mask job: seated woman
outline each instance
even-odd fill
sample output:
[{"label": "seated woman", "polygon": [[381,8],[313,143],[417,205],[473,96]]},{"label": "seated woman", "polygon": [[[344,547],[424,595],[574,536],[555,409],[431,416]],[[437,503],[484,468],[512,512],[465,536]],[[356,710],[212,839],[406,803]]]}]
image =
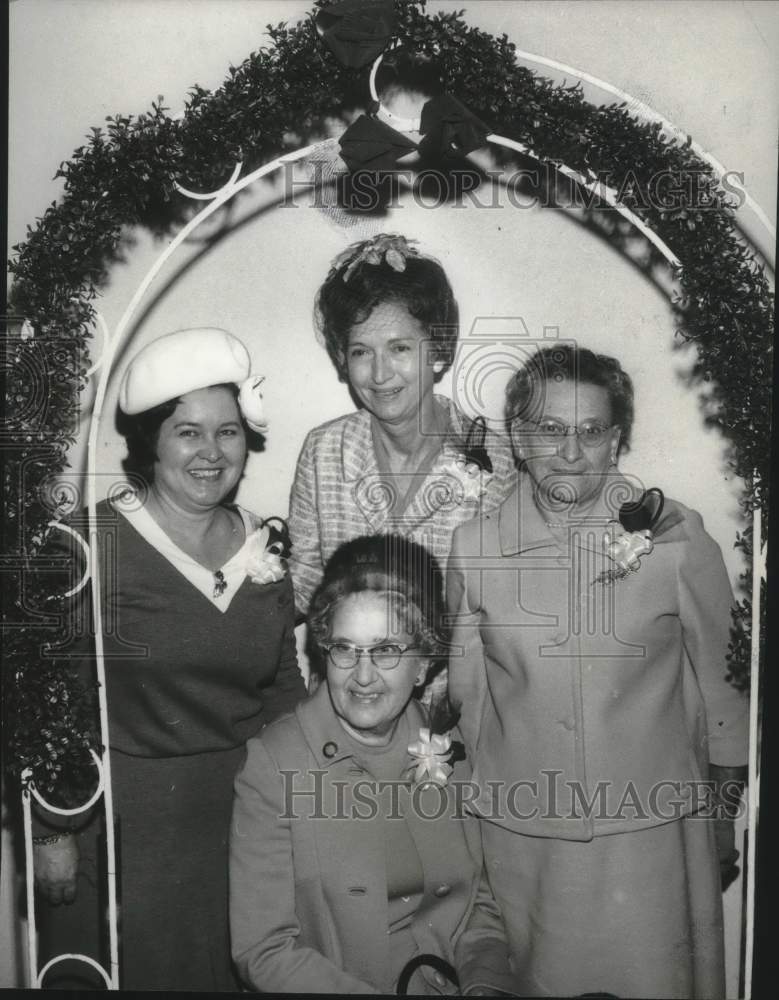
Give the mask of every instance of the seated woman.
[{"label": "seated woman", "polygon": [[[470,775],[464,759],[447,764],[448,740],[431,738],[427,714],[414,698],[441,647],[437,624],[442,605],[440,575],[428,551],[413,542],[391,535],[359,538],[342,546],[332,557],[311,606],[309,626],[327,676],[311,698],[248,742],[247,762],[237,779],[230,847],[230,903],[233,956],[244,983],[262,992],[393,993],[404,966],[417,955],[432,954],[455,968],[462,992],[513,992],[514,982],[499,912],[483,878],[478,822],[462,816],[462,785]],[[427,994],[453,991],[442,971],[427,966],[412,975],[409,992]]]},{"label": "seated woman", "polygon": [[496,508],[513,489],[517,478],[508,439],[490,432],[485,447],[477,426],[448,398],[435,394],[433,389],[453,363],[459,332],[458,306],[441,263],[423,254],[401,236],[381,235],[351,246],[335,260],[316,298],[316,323],[341,381],[347,382],[359,410],[311,430],[303,445],[291,494],[289,525],[293,545],[290,565],[299,613],[305,614],[328,559],[341,543],[368,533],[395,532],[424,544],[444,565],[455,527],[482,512]]},{"label": "seated woman", "polygon": [[[522,469],[519,490],[497,511],[456,531],[448,575],[448,598],[454,621],[449,687],[482,792],[473,805],[483,817],[484,856],[516,959],[522,963],[521,994],[529,996],[563,996],[584,992],[653,997],[712,998],[724,995],[723,924],[718,857],[725,867],[734,861],[732,816],[747,755],[746,701],[726,680],[732,591],[720,551],[695,511],[642,487],[619,472],[617,458],[630,441],[634,410],[632,382],[617,360],[582,349],[556,345],[539,351],[512,379],[507,390],[507,416]],[[713,779],[718,810],[712,822],[701,784]]]},{"label": "seated woman", "polygon": [[[274,543],[270,525],[230,502],[243,473],[247,454],[247,420],[258,420],[257,402],[236,387],[249,377],[249,354],[242,343],[224,330],[201,329],[174,332],[147,345],[131,360],[120,389],[120,406],[137,490],[97,505],[113,806],[118,817],[121,926],[120,986],[132,990],[229,991],[237,986],[231,966],[227,924],[227,844],[234,777],[245,756],[245,741],[267,722],[290,710],[306,693],[295,655],[292,586],[279,556],[266,548]],[[86,824],[82,814],[67,822],[45,811],[38,816],[34,853],[36,881],[44,900],[38,908],[41,963],[62,952],[80,952],[99,960],[105,931],[98,810]],[[94,687],[94,660],[87,589],[72,598],[69,617],[73,641],[56,652],[71,659],[88,689]],[[46,985],[74,987],[93,985],[88,966],[72,962],[53,967]],[[61,593],[83,576],[83,560],[77,545],[63,553]],[[73,807],[88,799],[88,793],[73,802],[73,788],[60,781],[54,793]],[[87,535],[86,520],[76,515],[70,523]],[[71,535],[56,531],[54,541],[70,541]]]}]

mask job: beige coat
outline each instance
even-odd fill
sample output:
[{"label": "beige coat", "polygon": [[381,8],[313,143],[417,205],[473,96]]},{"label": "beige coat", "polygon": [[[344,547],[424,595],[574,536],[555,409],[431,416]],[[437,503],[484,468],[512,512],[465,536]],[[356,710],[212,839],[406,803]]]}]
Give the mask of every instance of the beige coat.
[{"label": "beige coat", "polygon": [[533,502],[529,477],[522,476],[519,489],[496,511],[462,526],[455,532],[448,574],[448,603],[455,620],[450,666],[450,696],[462,713],[460,724],[481,792],[475,806],[483,816],[517,833],[585,841],[600,835],[651,827],[694,811],[708,764],[741,765],[747,760],[747,700],[725,680],[732,594],[719,547],[703,529],[700,515],[668,499],[664,513],[679,522],[657,538],[654,551],[642,558],[639,571],[609,586],[593,582],[611,563],[602,551],[603,524],[617,512],[607,508],[608,497],[625,499],[617,482],[605,493],[590,530],[571,531],[569,544],[556,543]]},{"label": "beige coat", "polygon": [[[233,957],[246,984],[265,992],[365,993],[392,992],[384,834],[387,821],[382,814],[373,820],[337,818],[358,803],[355,784],[371,776],[357,767],[330,703],[327,687],[323,684],[312,698],[298,706],[295,713],[267,726],[260,737],[249,741],[247,763],[238,776],[230,846],[231,925]],[[454,783],[469,778],[468,767],[461,761],[447,787],[445,813],[438,819],[427,819],[411,810],[403,810],[424,872],[424,894],[410,928],[418,953],[434,953],[456,966],[463,987],[482,985],[511,991],[515,987],[502,922],[483,877],[480,829],[475,818],[451,819]],[[432,993],[450,991],[427,969],[424,980],[412,980],[410,991]],[[442,800],[433,788],[420,797],[420,813],[436,815]],[[426,723],[418,704],[409,704],[413,732]],[[287,794],[318,788],[319,796]],[[297,773],[285,786],[284,771]]]}]

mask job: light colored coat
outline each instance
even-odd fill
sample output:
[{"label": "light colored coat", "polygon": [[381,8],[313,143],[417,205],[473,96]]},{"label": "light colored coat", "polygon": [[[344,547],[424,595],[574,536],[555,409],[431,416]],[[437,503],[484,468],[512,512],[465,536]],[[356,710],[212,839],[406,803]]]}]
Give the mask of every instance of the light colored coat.
[{"label": "light colored coat", "polygon": [[696,783],[707,778],[708,763],[742,765],[747,759],[747,700],[725,680],[732,594],[719,547],[703,529],[700,515],[669,499],[664,512],[679,522],[655,540],[654,551],[642,557],[639,570],[610,585],[593,582],[611,564],[602,547],[603,524],[617,513],[607,508],[608,497],[624,500],[626,483],[615,482],[607,489],[587,531],[570,530],[569,544],[556,542],[533,502],[530,479],[522,475],[520,488],[497,510],[456,530],[447,576],[448,606],[455,619],[449,681],[451,701],[462,711],[460,723],[481,795],[474,805],[482,815],[517,833],[586,841],[595,836],[651,827],[695,810]]},{"label": "light colored coat", "polygon": [[[448,398],[435,396],[437,406],[448,408],[452,437],[445,439],[430,469],[422,475],[389,477],[380,473],[374,453],[371,414],[366,410],[357,411],[313,429],[307,436],[299,458],[291,494],[289,524],[293,546],[290,563],[298,610],[304,614],[322,575],[325,564],[340,544],[363,535],[397,532],[426,546],[444,567],[456,526],[500,505],[516,486],[516,473],[508,439],[490,433],[485,445],[495,470],[480,501],[466,499],[447,467],[459,454],[471,423]],[[410,479],[420,479],[418,488],[407,509],[398,517],[392,517],[390,500],[396,488],[405,494]]]},{"label": "light colored coat", "polygon": [[[371,776],[356,766],[330,702],[326,684],[297,708],[295,713],[267,726],[259,737],[249,741],[247,763],[238,776],[230,846],[230,905],[233,956],[244,982],[263,992],[367,993],[393,992],[385,863],[385,815],[379,814],[375,820],[344,818],[355,804],[364,812],[354,784]],[[425,818],[413,810],[403,810],[424,872],[424,892],[410,929],[419,953],[434,953],[456,966],[463,989],[479,985],[512,991],[517,983],[510,967],[504,930],[497,908],[484,880],[479,823],[473,818],[450,818],[455,802],[452,782],[470,776],[465,762],[459,762],[445,793],[447,807],[438,819]],[[424,969],[424,980],[412,979],[412,992],[450,993],[432,970]],[[437,789],[423,791],[418,812],[433,816],[443,802]],[[417,704],[410,703],[412,731],[426,722]],[[319,788],[318,797],[304,793]],[[286,780],[282,772],[296,772]]]}]

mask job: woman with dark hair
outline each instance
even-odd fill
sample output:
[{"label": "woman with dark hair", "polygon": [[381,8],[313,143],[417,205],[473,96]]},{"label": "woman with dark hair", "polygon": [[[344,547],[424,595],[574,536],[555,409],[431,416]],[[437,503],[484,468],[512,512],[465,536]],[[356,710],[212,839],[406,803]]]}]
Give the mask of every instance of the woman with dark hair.
[{"label": "woman with dark hair", "polygon": [[[632,382],[617,360],[578,348],[553,346],[538,351],[508,385],[506,413],[521,471],[519,488],[499,510],[456,531],[448,573],[448,605],[454,617],[449,689],[481,791],[473,804],[482,821],[486,865],[521,975],[520,992],[528,996],[562,996],[586,992],[632,997],[719,997],[724,995],[723,933],[719,859],[725,879],[734,862],[733,817],[747,754],[746,703],[726,679],[732,592],[720,552],[697,513],[618,472],[618,458],[630,441],[634,407]],[[714,801],[708,801],[702,783],[712,780]]]},{"label": "woman with dark hair", "polygon": [[451,400],[434,393],[435,386],[453,363],[459,331],[458,307],[443,267],[400,236],[382,235],[351,246],[336,259],[316,297],[317,326],[340,379],[348,384],[359,410],[312,430],[303,445],[291,494],[290,529],[293,546],[290,564],[299,612],[306,612],[327,560],[341,543],[367,532],[397,532],[425,544],[439,560],[447,557],[454,527],[481,511],[496,508],[514,486],[515,471],[508,441],[491,432],[484,443],[480,427],[464,415]]},{"label": "woman with dark hair", "polygon": [[[122,989],[234,990],[227,931],[227,842],[233,778],[244,757],[246,739],[297,702],[305,693],[295,654],[292,585],[283,560],[284,538],[274,527],[230,502],[244,471],[247,428],[263,429],[260,400],[252,392],[248,353],[242,343],[223,330],[203,329],[174,332],[145,346],[128,365],[120,390],[120,408],[136,490],[97,505],[113,803],[118,817]],[[43,897],[41,959],[63,952],[84,953],[98,959],[102,939],[96,821],[64,828],[55,815],[40,811],[34,843],[36,880]],[[88,687],[94,667],[86,591],[74,598],[72,635],[87,637],[58,652],[79,662]],[[46,984],[78,986],[88,966],[58,965]],[[75,517],[71,523],[86,535],[86,520]]]},{"label": "woman with dark hair", "polygon": [[314,664],[326,677],[313,696],[249,741],[247,762],[237,778],[230,847],[231,933],[234,960],[247,987],[267,993],[393,993],[407,968],[410,994],[454,993],[457,978],[462,994],[513,992],[514,980],[499,912],[483,878],[479,824],[462,813],[463,794],[468,792],[469,768],[449,734],[431,732],[429,716],[416,699],[434,662],[444,651],[440,622],[443,601],[439,569],[427,549],[411,541],[390,534],[355,539],[337,549],[311,602],[308,632],[314,648]]}]

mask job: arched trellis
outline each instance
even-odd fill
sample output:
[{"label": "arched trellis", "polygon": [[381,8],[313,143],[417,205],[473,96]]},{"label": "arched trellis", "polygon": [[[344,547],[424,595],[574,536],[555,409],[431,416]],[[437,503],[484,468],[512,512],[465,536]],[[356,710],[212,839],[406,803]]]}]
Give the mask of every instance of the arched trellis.
[{"label": "arched trellis", "polygon": [[[91,560],[97,566],[95,511],[95,445],[111,364],[128,332],[131,317],[165,261],[193,229],[250,184],[316,149],[314,145],[277,157],[264,166],[254,166],[273,148],[284,147],[284,132],[300,120],[312,120],[341,97],[351,102],[356,77],[339,67],[321,45],[309,22],[270,32],[276,47],[254,55],[212,96],[196,90],[183,118],[177,122],[156,105],[148,119],[113,119],[108,145],[99,135],[62,172],[66,179],[65,199],[46,213],[11,267],[18,278],[13,302],[27,320],[28,339],[21,339],[19,356],[32,352],[47,329],[72,340],[75,362],[59,362],[67,377],[52,386],[53,412],[72,417],[75,391],[98,368],[100,375],[89,437],[87,482]],[[712,219],[674,218],[624,202],[599,178],[624,164],[626,153],[610,144],[609,133],[621,130],[651,148],[658,162],[700,170],[700,161],[689,148],[661,137],[658,130],[635,123],[624,109],[589,107],[572,88],[555,88],[514,64],[513,45],[470,29],[455,15],[426,16],[414,0],[398,0],[398,38],[439,59],[446,86],[490,121],[499,121],[507,135],[490,134],[489,141],[556,165],[561,172],[598,193],[648,238],[663,258],[679,267],[686,293],[695,308],[682,329],[702,345],[702,367],[724,391],[726,408],[736,394],[727,394],[729,376],[743,398],[745,383],[711,344],[725,305],[747,347],[747,363],[760,357],[765,377],[765,353],[770,340],[771,297],[763,273],[732,233],[731,211],[721,192]],[[150,202],[158,209],[174,203],[177,196],[208,200],[208,205],[180,230],[146,276],[111,337],[104,328],[105,349],[88,370],[84,362],[88,331],[101,318],[92,305],[107,258],[116,250],[122,225],[147,220]],[[735,469],[748,480],[745,504],[753,516],[752,607],[759,607],[761,568],[760,524],[766,461],[760,445],[760,400],[767,396],[767,379],[758,377],[743,419],[729,422],[736,454]],[[20,553],[35,552],[50,515],[35,498],[19,541]],[[45,788],[47,777],[36,746],[34,754],[17,742],[16,771]],[[232,178],[213,195],[196,195],[192,188],[203,187],[232,168]],[[582,156],[583,135],[602,143],[600,162]],[[111,938],[111,971],[102,976],[114,987],[118,985],[115,926]],[[757,676],[759,631],[752,629],[750,654],[753,687]],[[712,252],[726,266],[708,286],[701,264],[712,270]],[[110,759],[103,758],[106,813],[110,825]],[[100,688],[101,743],[108,745],[104,684]],[[93,574],[92,598],[99,624],[99,574]],[[248,148],[245,162],[256,169],[240,180],[240,153]],[[98,673],[102,680],[102,635],[97,626]],[[112,156],[112,173],[100,173],[108,151],[126,156]],[[77,217],[93,211],[91,226],[78,226]],[[321,66],[331,71],[324,95]],[[121,166],[142,165],[131,178]],[[727,346],[736,335],[726,330],[720,340]],[[270,106],[286,87],[276,112]],[[14,678],[25,684],[23,667]]]}]

